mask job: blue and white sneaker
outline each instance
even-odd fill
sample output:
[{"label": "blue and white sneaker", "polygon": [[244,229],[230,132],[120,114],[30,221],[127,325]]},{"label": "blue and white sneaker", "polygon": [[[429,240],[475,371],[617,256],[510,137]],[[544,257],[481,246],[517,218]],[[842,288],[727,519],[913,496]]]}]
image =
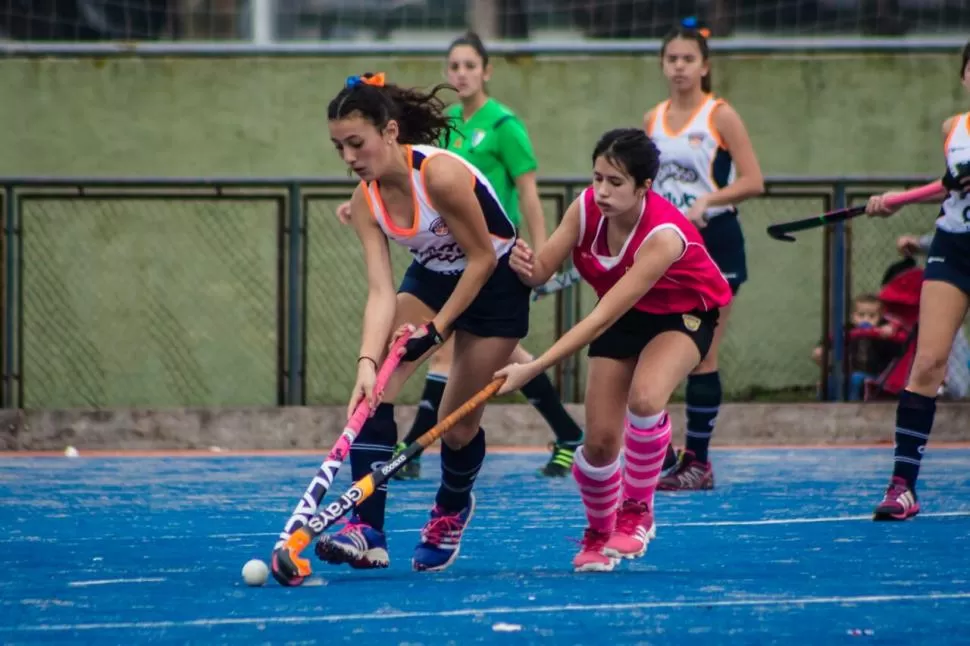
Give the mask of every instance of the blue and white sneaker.
[{"label": "blue and white sneaker", "polygon": [[389,564],[389,558],[385,534],[362,522],[354,515],[339,531],[321,537],[315,547],[315,552],[321,560],[335,565],[347,563],[353,568],[360,569],[387,568]]},{"label": "blue and white sneaker", "polygon": [[440,571],[449,567],[458,558],[462,534],[473,517],[476,503],[473,493],[468,506],[458,513],[446,514],[436,505],[432,510],[430,519],[421,531],[421,542],[416,546],[412,560],[412,568],[416,571]]}]

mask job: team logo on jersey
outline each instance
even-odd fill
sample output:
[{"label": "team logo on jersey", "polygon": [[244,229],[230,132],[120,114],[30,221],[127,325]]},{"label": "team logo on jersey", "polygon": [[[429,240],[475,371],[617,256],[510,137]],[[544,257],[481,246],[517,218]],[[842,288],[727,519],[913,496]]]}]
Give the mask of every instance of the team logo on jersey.
[{"label": "team logo on jersey", "polygon": [[683,314],[682,317],[683,322],[686,329],[691,332],[696,332],[699,328],[701,324],[701,319],[695,316],[687,314]]},{"label": "team logo on jersey", "polygon": [[487,133],[483,130],[477,128],[473,133],[471,143],[473,147],[478,146],[484,139]]},{"label": "team logo on jersey", "polygon": [[696,148],[702,144],[706,138],[706,134],[702,132],[696,132],[692,133],[689,133],[687,137],[688,143],[691,147]]},{"label": "team logo on jersey", "polygon": [[449,230],[446,224],[443,219],[439,217],[434,220],[430,225],[429,230],[435,235],[439,237],[444,237],[449,235]]},{"label": "team logo on jersey", "polygon": [[662,184],[666,181],[671,179],[679,182],[688,184],[695,183],[700,179],[696,170],[682,166],[675,162],[669,162],[661,165],[656,179],[654,184]]}]

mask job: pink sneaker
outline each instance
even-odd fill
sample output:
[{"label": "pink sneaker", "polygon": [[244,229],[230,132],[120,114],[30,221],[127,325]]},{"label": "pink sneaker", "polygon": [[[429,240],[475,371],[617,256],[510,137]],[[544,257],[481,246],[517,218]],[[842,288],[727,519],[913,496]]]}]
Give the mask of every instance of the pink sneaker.
[{"label": "pink sneaker", "polygon": [[899,521],[906,520],[918,514],[920,509],[915,493],[906,483],[905,479],[898,477],[892,477],[884,498],[874,511],[873,519],[877,521]]},{"label": "pink sneaker", "polygon": [[603,548],[609,539],[609,534],[597,531],[587,527],[581,542],[581,550],[573,559],[574,572],[608,572],[614,569],[616,560],[603,554]]},{"label": "pink sneaker", "polygon": [[646,551],[649,541],[656,536],[656,529],[653,512],[646,503],[633,500],[625,500],[622,505],[617,517],[616,528],[604,547],[602,552],[608,557],[630,559],[641,557]]}]

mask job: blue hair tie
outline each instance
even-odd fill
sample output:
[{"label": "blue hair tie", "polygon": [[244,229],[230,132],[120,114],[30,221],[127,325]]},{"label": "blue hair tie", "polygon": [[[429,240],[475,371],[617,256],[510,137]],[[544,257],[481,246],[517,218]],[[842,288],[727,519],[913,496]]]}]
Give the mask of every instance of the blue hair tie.
[{"label": "blue hair tie", "polygon": [[684,18],[681,22],[681,27],[688,29],[697,29],[698,23],[696,17],[691,16]]},{"label": "blue hair tie", "polygon": [[359,85],[363,82],[361,77],[358,75],[353,75],[347,77],[345,84],[347,88],[351,88],[355,87]]}]

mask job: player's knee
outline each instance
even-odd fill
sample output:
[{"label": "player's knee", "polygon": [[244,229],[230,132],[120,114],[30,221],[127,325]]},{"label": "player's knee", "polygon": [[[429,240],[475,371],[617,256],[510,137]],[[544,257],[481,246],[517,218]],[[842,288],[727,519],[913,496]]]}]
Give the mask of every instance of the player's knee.
[{"label": "player's knee", "polygon": [[[469,444],[478,432],[479,426],[479,419],[466,419],[458,422],[447,434],[442,437],[442,442],[446,444],[453,450],[458,450]],[[444,417],[439,416],[439,421]]]},{"label": "player's knee", "polygon": [[662,392],[649,388],[632,390],[628,399],[628,405],[630,412],[639,417],[648,417],[660,414],[665,410],[669,399],[669,393]]},{"label": "player's knee", "polygon": [[945,376],[947,363],[947,357],[943,356],[935,356],[918,353],[914,360],[910,376],[910,380],[913,384],[924,387],[937,386],[942,382]]},{"label": "player's knee", "polygon": [[613,463],[619,456],[622,444],[622,439],[621,434],[617,432],[617,429],[612,429],[612,432],[588,434],[583,445],[583,452],[587,462],[593,467],[604,466]]}]

